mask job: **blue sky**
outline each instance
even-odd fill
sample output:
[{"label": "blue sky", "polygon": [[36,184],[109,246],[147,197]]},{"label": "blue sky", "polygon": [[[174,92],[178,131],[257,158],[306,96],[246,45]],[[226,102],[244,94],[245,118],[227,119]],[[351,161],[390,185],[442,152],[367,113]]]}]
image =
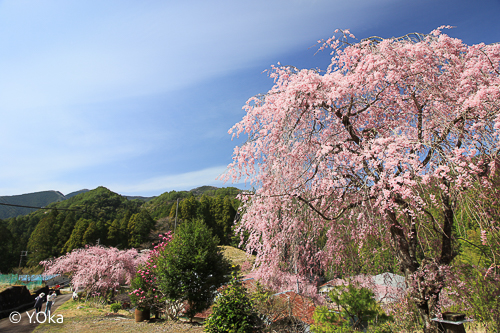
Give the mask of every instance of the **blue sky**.
[{"label": "blue sky", "polygon": [[232,186],[215,180],[231,161],[233,147],[243,143],[243,139],[233,141],[226,131],[243,117],[242,107],[248,98],[271,89],[273,81],[262,72],[278,62],[303,68],[327,67],[329,52],[317,53],[316,40],[329,38],[335,29],[349,29],[359,39],[375,35],[383,37],[399,36],[411,32],[427,33],[441,25],[457,26],[449,34],[470,44],[500,42],[500,1],[354,0],[346,1],[328,0],[178,1],[120,0],[0,1],[0,195],[12,195],[47,190],[58,190],[65,194],[84,188],[92,189],[101,185],[121,194],[151,196],[174,190],[186,190],[203,185]]}]

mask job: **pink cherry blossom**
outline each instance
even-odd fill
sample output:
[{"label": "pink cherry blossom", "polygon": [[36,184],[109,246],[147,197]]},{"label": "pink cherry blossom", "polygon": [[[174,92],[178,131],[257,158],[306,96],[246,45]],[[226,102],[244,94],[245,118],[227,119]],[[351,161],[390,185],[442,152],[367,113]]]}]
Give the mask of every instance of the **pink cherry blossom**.
[{"label": "pink cherry blossom", "polygon": [[119,250],[113,247],[107,248],[100,246],[88,246],[82,249],[76,249],[69,253],[53,260],[44,261],[39,263],[45,267],[44,274],[71,274],[71,282],[75,288],[83,287],[88,291],[106,291],[112,289],[116,289],[119,285],[129,284],[136,272],[137,266],[145,261],[145,258],[139,254],[137,250],[133,249],[125,250]]},{"label": "pink cherry blossom", "polygon": [[[377,36],[354,44],[350,31],[340,30],[339,35],[324,42],[322,49],[332,48],[332,60],[326,71],[296,68],[291,66],[272,66],[270,73],[275,85],[265,94],[250,98],[245,105],[243,118],[228,131],[233,137],[247,136],[246,143],[234,149],[233,160],[221,180],[237,182],[243,180],[255,188],[255,192],[243,194],[242,218],[237,230],[246,237],[247,251],[257,253],[256,264],[258,276],[279,288],[289,285],[289,273],[305,279],[334,268],[341,274],[352,256],[352,243],[361,249],[366,240],[376,238],[393,249],[401,270],[415,289],[416,298],[431,310],[419,313],[428,325],[436,305],[431,301],[439,296],[447,270],[455,255],[452,230],[456,210],[467,203],[463,193],[470,188],[492,186],[489,177],[495,169],[495,155],[500,151],[500,45],[468,45],[443,33],[441,27],[427,35],[413,34],[399,38],[382,39]],[[478,209],[477,216],[486,217]]]}]

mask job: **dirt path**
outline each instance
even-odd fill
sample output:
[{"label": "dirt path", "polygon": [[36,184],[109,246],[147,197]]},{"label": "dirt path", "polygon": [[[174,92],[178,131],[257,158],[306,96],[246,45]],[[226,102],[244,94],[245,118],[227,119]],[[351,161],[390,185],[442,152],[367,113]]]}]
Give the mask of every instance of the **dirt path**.
[{"label": "dirt path", "polygon": [[[16,323],[11,322],[10,318],[5,318],[0,321],[0,332],[5,333],[31,333],[39,323],[36,321],[35,310],[33,309],[20,313],[20,318],[19,315],[14,315],[11,320],[21,320]],[[56,301],[51,310],[55,321],[57,318],[57,313],[55,312],[57,308],[71,298],[72,294],[65,294],[57,297]],[[39,319],[43,321],[44,316],[40,314]],[[42,310],[43,312],[45,309],[45,305],[43,305]],[[29,321],[31,316],[31,322]]]}]

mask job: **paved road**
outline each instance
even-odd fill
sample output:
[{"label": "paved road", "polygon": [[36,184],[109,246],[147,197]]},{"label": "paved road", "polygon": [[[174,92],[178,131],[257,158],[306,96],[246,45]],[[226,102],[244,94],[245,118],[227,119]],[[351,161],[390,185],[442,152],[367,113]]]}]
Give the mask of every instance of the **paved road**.
[{"label": "paved road", "polygon": [[[0,321],[0,333],[31,333],[36,327],[39,323],[35,320],[36,316],[34,314],[35,310],[33,309],[21,313],[20,321],[17,323],[12,323],[9,318],[5,318]],[[57,318],[57,313],[55,311],[58,307],[71,298],[72,294],[65,294],[57,297],[55,303],[52,307],[51,310],[54,316],[54,320],[58,319]],[[40,314],[39,319],[43,320],[44,316]],[[43,312],[45,309],[45,305],[43,305],[42,310]],[[32,323],[30,323],[30,316],[31,316]],[[19,317],[15,318],[13,319],[18,319]]]}]

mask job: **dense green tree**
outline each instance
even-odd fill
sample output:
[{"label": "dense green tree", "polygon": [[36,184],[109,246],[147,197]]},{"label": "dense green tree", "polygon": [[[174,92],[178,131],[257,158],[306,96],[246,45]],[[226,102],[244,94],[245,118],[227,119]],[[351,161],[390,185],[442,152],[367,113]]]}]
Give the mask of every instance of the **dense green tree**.
[{"label": "dense green tree", "polygon": [[114,219],[110,226],[108,230],[107,238],[110,246],[114,246],[114,247],[118,246],[118,245],[121,240],[121,234],[122,234],[120,226],[120,222],[118,219]]},{"label": "dense green tree", "polygon": [[77,221],[70,237],[66,243],[65,245],[64,252],[70,252],[74,249],[79,248],[86,244],[84,242],[83,240],[85,232],[86,234],[87,229],[92,221],[90,220],[81,218]]},{"label": "dense green tree", "polygon": [[238,333],[255,332],[256,326],[258,322],[258,318],[254,310],[250,298],[238,277],[236,273],[234,273],[230,283],[222,290],[213,307],[212,312],[205,323],[205,331],[211,333]]},{"label": "dense green tree", "polygon": [[64,223],[65,217],[66,217],[64,213],[58,212],[57,216],[56,217],[55,222],[53,228],[54,226],[54,231],[58,231],[57,232],[60,230]]},{"label": "dense green tree", "polygon": [[211,227],[214,233],[219,237],[221,244],[228,245],[231,241],[231,237],[233,224],[236,211],[233,206],[232,200],[228,197],[217,196],[211,200],[211,220],[213,221]]},{"label": "dense green tree", "polygon": [[222,224],[223,214],[223,198],[220,196],[216,196],[218,197],[214,197],[211,201],[211,213],[213,221],[214,221],[212,227],[213,233],[219,237],[220,242],[223,243],[224,241],[223,222]]},{"label": "dense green tree", "polygon": [[386,314],[375,300],[374,294],[370,289],[361,287],[359,288],[351,284],[347,286],[337,286],[327,294],[330,299],[337,307],[336,311],[325,306],[320,306],[316,308],[313,317],[315,323],[312,327],[313,332],[321,333],[348,332],[352,329],[358,331],[366,331],[367,326],[371,324],[373,331],[378,326],[380,332],[385,332],[379,327],[389,321],[394,319]]},{"label": "dense green tree", "polygon": [[20,216],[7,220],[7,228],[11,231],[12,235],[16,238],[16,243],[14,247],[14,251],[13,255],[17,257],[21,251],[26,251],[27,249],[29,238],[30,238],[38,223],[46,216],[45,211],[38,211],[38,212],[31,214],[27,216]]},{"label": "dense green tree", "polygon": [[176,216],[176,210],[178,215],[178,208],[177,204],[175,204],[173,205],[172,206],[170,210],[169,217],[175,218]]},{"label": "dense green tree", "polygon": [[88,226],[83,236],[82,241],[83,245],[90,244],[96,244],[98,239],[99,239],[99,235],[98,230],[97,223],[93,221],[91,221]]},{"label": "dense green tree", "polygon": [[186,301],[188,305],[187,314],[191,321],[195,314],[208,308],[211,304],[218,287],[228,281],[231,268],[229,262],[223,256],[218,246],[217,238],[212,235],[208,227],[200,220],[195,220],[191,222],[185,222],[178,227],[171,242],[161,251],[156,263],[157,267],[156,272],[160,288],[167,298],[173,301]]},{"label": "dense green tree", "polygon": [[121,244],[123,248],[127,248],[129,246],[128,241],[129,237],[129,233],[128,228],[129,222],[133,214],[132,210],[127,210],[123,216],[120,221],[120,231],[119,236],[120,234],[120,240],[119,244]]},{"label": "dense green tree", "polygon": [[191,220],[196,218],[197,216],[198,209],[199,203],[197,199],[192,195],[191,196],[185,199],[180,202],[179,207],[179,215],[181,219],[186,220]]},{"label": "dense green tree", "polygon": [[198,218],[202,219],[212,231],[215,235],[215,219],[212,213],[213,198],[205,194],[203,194],[200,199],[198,207],[198,213],[197,211]]},{"label": "dense green tree", "polygon": [[[57,237],[57,241],[56,246],[59,251],[60,254],[64,254],[64,246],[67,241],[70,237],[74,227],[76,223],[75,214],[74,212],[69,212],[71,213],[66,214],[62,225],[58,232]],[[60,216],[64,216],[64,215],[60,213],[58,217]]]},{"label": "dense green tree", "polygon": [[155,223],[154,221],[146,210],[141,210],[139,213],[135,214],[130,218],[128,226],[129,236],[129,246],[134,247],[138,247],[144,242],[148,241],[149,231],[154,227]]},{"label": "dense green tree", "polygon": [[[177,198],[181,200],[189,196],[189,192],[185,191],[179,191],[181,192],[173,191],[169,191],[171,192],[166,192],[159,196],[147,202],[143,207],[147,209],[153,219],[157,220],[161,218],[168,217],[175,217],[175,210]],[[174,208],[172,213],[172,207]]]},{"label": "dense green tree", "polygon": [[219,224],[224,238],[221,238],[221,242],[224,244],[229,244],[231,238],[232,232],[232,228],[234,223],[234,219],[236,215],[236,211],[230,198],[226,196],[223,200],[222,209],[222,213],[220,217]]},{"label": "dense green tree", "polygon": [[11,232],[7,227],[7,225],[4,221],[0,220],[0,273],[8,273],[15,265],[16,257],[14,257],[15,239]]},{"label": "dense green tree", "polygon": [[57,230],[53,227],[56,225],[58,212],[55,208],[48,213],[46,217],[41,220],[29,238],[27,250],[28,250],[28,265],[37,265],[41,261],[58,254],[53,252],[54,245],[57,243]]},{"label": "dense green tree", "polygon": [[107,237],[109,226],[110,228],[111,222],[112,221],[106,220],[100,220],[96,222],[97,231],[97,235],[99,240],[99,244],[103,244],[107,245],[108,243]]},{"label": "dense green tree", "polygon": [[[191,195],[179,202],[178,215],[177,214],[179,220],[191,220],[195,218],[203,220],[211,230],[213,234],[218,237],[222,245],[227,245],[231,243],[232,230],[233,226],[233,222],[236,215],[235,205],[237,207],[240,202],[228,196],[224,196],[220,195],[216,196],[210,196],[205,193],[197,200],[195,196]],[[176,205],[173,204],[170,211],[170,217],[175,219],[176,209]]]}]

